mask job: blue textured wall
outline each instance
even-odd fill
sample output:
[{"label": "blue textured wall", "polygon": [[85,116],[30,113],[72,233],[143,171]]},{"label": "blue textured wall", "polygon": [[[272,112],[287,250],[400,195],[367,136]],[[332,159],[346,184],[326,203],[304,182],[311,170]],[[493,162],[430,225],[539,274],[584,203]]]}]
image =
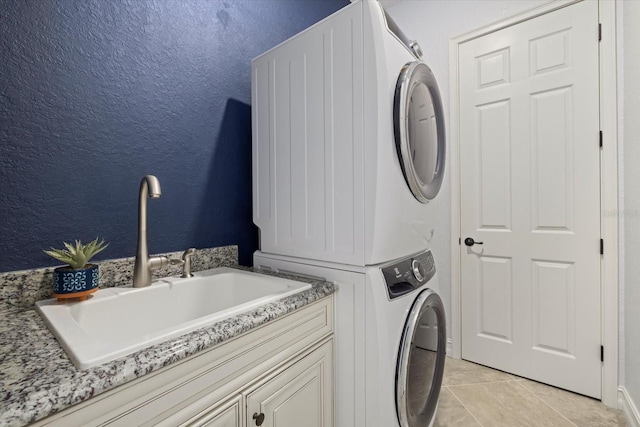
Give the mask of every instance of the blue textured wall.
[{"label": "blue textured wall", "polygon": [[98,259],[134,256],[136,247],[138,187],[143,174],[156,174],[164,192],[160,199],[149,201],[149,245],[151,253],[234,244],[239,244],[241,263],[248,264],[257,245],[257,232],[251,220],[251,166],[250,59],[348,4],[347,0],[0,0],[0,272],[57,264],[40,249],[61,245],[62,240],[105,238],[111,245]]}]

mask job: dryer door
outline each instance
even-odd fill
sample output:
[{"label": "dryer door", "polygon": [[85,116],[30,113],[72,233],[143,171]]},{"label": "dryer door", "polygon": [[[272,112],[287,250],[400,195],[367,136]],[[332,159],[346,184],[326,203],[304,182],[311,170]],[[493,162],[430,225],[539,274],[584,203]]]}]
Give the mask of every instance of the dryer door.
[{"label": "dryer door", "polygon": [[427,65],[418,61],[408,63],[403,67],[396,86],[394,101],[394,132],[397,151],[406,182],[415,198],[424,204],[438,194],[443,180],[445,160],[445,139],[444,116],[440,95],[435,77]]},{"label": "dryer door", "polygon": [[446,332],[445,315],[443,304],[439,296],[432,290],[428,289],[421,292],[413,304],[404,329],[398,359],[396,377],[396,406],[400,427],[428,427],[434,419],[442,383],[445,361]]}]

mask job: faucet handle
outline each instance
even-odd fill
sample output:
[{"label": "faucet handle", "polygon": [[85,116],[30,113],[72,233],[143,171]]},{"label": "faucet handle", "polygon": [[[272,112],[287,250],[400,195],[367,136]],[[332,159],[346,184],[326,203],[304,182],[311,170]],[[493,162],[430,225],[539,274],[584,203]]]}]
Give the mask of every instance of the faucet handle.
[{"label": "faucet handle", "polygon": [[166,256],[154,256],[148,258],[148,265],[149,271],[152,271],[166,266],[170,264],[171,260]]},{"label": "faucet handle", "polygon": [[195,248],[189,248],[184,252],[182,256],[183,268],[183,273],[181,277],[184,278],[189,278],[194,276],[191,272],[191,257],[195,254],[196,250]]}]

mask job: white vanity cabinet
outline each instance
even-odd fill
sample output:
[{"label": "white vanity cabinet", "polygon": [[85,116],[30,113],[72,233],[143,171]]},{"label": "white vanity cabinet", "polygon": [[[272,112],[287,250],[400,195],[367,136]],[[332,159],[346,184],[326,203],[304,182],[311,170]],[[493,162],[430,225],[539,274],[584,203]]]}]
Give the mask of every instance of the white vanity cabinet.
[{"label": "white vanity cabinet", "polygon": [[327,297],[216,346],[139,378],[37,422],[36,426],[172,426],[249,427],[259,425],[266,427],[333,427],[333,347],[333,297]]}]

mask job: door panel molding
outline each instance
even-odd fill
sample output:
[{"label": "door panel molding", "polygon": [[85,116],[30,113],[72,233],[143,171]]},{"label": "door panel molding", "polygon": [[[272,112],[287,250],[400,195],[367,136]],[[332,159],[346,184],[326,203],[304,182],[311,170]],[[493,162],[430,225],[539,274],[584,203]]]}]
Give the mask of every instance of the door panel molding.
[{"label": "door panel molding", "polygon": [[[452,339],[451,356],[459,359],[461,355],[461,291],[460,287],[461,245],[460,187],[459,126],[459,78],[458,49],[461,44],[477,38],[568,6],[583,0],[558,0],[451,39],[449,45],[450,73],[450,120],[449,124],[451,187],[451,323]],[[616,212],[618,208],[617,117],[616,4],[612,1],[598,1],[599,19],[602,26],[602,39],[599,46],[600,128],[604,133],[605,142],[600,157],[601,212]],[[604,361],[602,365],[602,403],[617,408],[618,369],[618,217],[600,214],[601,236],[607,248],[601,258],[601,326],[604,349]],[[487,74],[477,79],[488,84],[497,84],[509,78],[508,71],[502,67],[502,75],[497,53],[505,54],[497,51],[491,59],[495,62],[487,64]],[[545,63],[540,65],[538,73],[544,73],[548,66],[563,67],[557,60],[554,66],[554,58],[547,58]],[[597,135],[593,142],[597,145]]]}]

